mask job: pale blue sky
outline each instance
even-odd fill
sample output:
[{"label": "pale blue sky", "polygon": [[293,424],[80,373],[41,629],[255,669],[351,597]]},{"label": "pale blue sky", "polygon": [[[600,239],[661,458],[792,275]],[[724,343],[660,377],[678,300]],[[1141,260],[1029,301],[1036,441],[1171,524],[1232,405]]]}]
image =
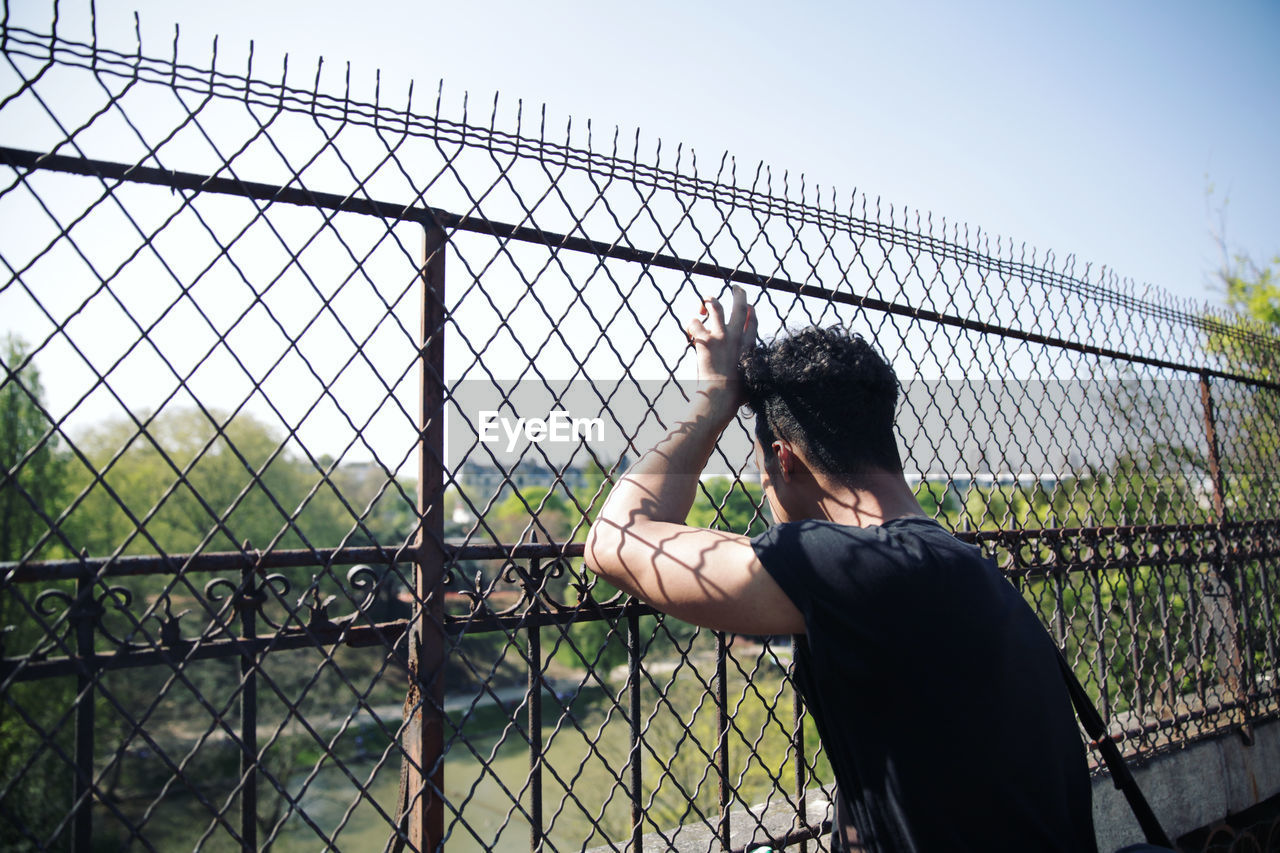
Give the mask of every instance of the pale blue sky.
[{"label": "pale blue sky", "polygon": [[1187,298],[1217,300],[1206,286],[1218,261],[1206,189],[1228,196],[1227,237],[1232,246],[1266,259],[1280,251],[1280,5],[1273,2],[968,2],[851,3],[669,2],[363,2],[232,0],[201,4],[142,0],[99,0],[100,32],[119,45],[136,7],[150,52],[171,41],[173,22],[181,22],[185,58],[201,55],[195,47],[220,32],[224,50],[238,50],[255,38],[258,67],[271,68],[288,49],[293,68],[323,54],[330,63],[352,62],[357,84],[383,69],[383,91],[402,92],[410,77],[429,90],[443,77],[449,97],[467,91],[487,109],[494,91],[529,106],[546,103],[553,121],[593,119],[598,132],[641,130],[643,144],[691,145],[707,163],[728,149],[743,169],[759,161],[847,193],[855,189],[1058,254],[1069,254]]}]

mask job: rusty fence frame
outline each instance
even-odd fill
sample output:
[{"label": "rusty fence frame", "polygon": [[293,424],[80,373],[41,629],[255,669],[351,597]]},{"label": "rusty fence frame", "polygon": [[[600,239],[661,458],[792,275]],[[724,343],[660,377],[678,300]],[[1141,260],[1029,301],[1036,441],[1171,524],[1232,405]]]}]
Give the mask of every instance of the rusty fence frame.
[{"label": "rusty fence frame", "polygon": [[[523,707],[530,772],[512,807],[530,825],[529,850],[555,849],[546,834],[544,743],[544,633],[563,643],[567,625],[603,620],[625,635],[627,679],[615,706],[628,725],[629,760],[616,782],[629,796],[631,836],[612,841],[636,851],[671,842],[646,815],[643,777],[645,641],[640,618],[657,615],[638,602],[616,598],[564,610],[546,606],[538,594],[547,576],[582,557],[582,544],[571,541],[453,542],[445,536],[445,494],[459,475],[446,464],[444,412],[452,390],[443,370],[450,322],[447,258],[454,235],[462,233],[672,273],[716,287],[742,283],[759,299],[772,293],[871,314],[1176,374],[1196,384],[1211,507],[1207,519],[957,531],[995,556],[1014,585],[1044,584],[1046,626],[1066,650],[1075,636],[1066,597],[1092,587],[1091,611],[1082,615],[1098,638],[1092,658],[1075,662],[1091,675],[1104,717],[1127,754],[1143,756],[1234,730],[1248,740],[1253,725],[1280,717],[1280,658],[1275,649],[1280,518],[1274,514],[1231,518],[1215,386],[1278,395],[1275,377],[1235,366],[1066,336],[773,273],[590,236],[346,192],[322,193],[298,183],[281,184],[1,145],[0,166],[17,186],[36,174],[76,175],[99,182],[108,194],[129,185],[152,185],[191,196],[226,196],[421,227],[417,503],[418,522],[413,542],[368,546],[127,555],[18,560],[0,565],[0,593],[22,601],[25,616],[48,631],[39,648],[15,655],[1,644],[0,689],[51,678],[72,681],[70,754],[51,739],[46,743],[73,778],[70,806],[51,844],[79,851],[92,849],[95,815],[112,808],[99,788],[95,712],[102,673],[138,667],[168,667],[179,680],[188,662],[221,658],[238,662],[234,737],[240,761],[238,790],[225,804],[206,803],[217,826],[246,851],[262,846],[257,797],[263,785],[284,786],[260,767],[259,692],[265,657],[295,649],[382,648],[409,673],[401,725],[385,730],[393,744],[382,761],[401,759],[401,802],[378,807],[390,827],[389,849],[440,850],[454,824],[466,827],[465,805],[448,801],[442,777],[449,726],[445,711],[444,663],[460,636],[504,632],[528,671]],[[1159,320],[1277,351],[1280,343],[1229,318],[1191,313],[1091,284],[1033,262],[1020,262],[921,230],[795,204],[785,198],[632,164],[627,181],[684,184],[696,195],[824,225],[969,264],[1003,280],[1046,281],[1089,298],[1129,305]],[[1112,709],[1114,657],[1102,639],[1115,615],[1138,637],[1141,619],[1136,572],[1145,570],[1158,580],[1153,612],[1167,614],[1179,596],[1197,628],[1189,639],[1198,666],[1214,655],[1206,673],[1188,675],[1195,705],[1156,713],[1156,692],[1137,677],[1126,717]],[[105,637],[104,615],[130,596],[116,581],[150,576],[193,577],[229,573],[204,589],[213,631],[185,637],[168,604],[147,614],[159,627],[147,632],[137,618],[130,638]],[[732,638],[715,635],[714,675],[707,687],[716,711],[716,744],[710,773],[717,783],[718,814],[689,816],[714,827],[713,845],[745,850],[729,819],[735,795],[730,763]],[[801,847],[820,839],[830,822],[807,812],[814,771],[800,697],[792,690],[788,710],[794,773],[784,806],[795,813],[791,830],[757,835],[750,844]],[[451,571],[468,560],[497,562],[520,573],[527,606],[517,611],[478,605],[464,615],[446,612],[444,602]],[[289,622],[276,624],[262,614],[263,601],[284,601],[290,583],[278,571],[356,566],[348,576],[350,615],[336,618],[314,586],[290,609]],[[412,614],[376,623],[364,611],[377,591],[369,566],[382,567],[412,591]],[[57,51],[79,51],[80,64],[123,56],[5,26],[6,50],[36,51],[46,38],[49,64],[73,61]],[[1129,666],[1141,674],[1147,654],[1172,673],[1175,655],[1167,631],[1153,649],[1131,642]],[[526,138],[492,134],[464,145],[500,144],[532,158],[540,147]],[[303,97],[282,84],[274,90],[247,74],[235,82],[249,96]],[[1110,576],[1126,579],[1126,610],[1117,615],[1102,605]],[[149,61],[178,80],[194,75],[174,60]],[[2,474],[5,488],[18,488],[20,470],[35,448]],[[21,387],[21,365],[6,364],[3,382]],[[464,123],[434,130],[464,137],[474,130]],[[58,419],[46,411],[48,443],[59,434]],[[595,155],[562,149],[557,156],[590,160]],[[15,779],[0,779],[7,796],[20,790]],[[17,593],[43,585],[53,590],[33,597]],[[58,518],[43,516],[52,536],[58,536]],[[169,761],[171,773],[180,781],[185,763]],[[370,119],[347,102],[351,121]],[[151,846],[136,829],[131,842]]]}]

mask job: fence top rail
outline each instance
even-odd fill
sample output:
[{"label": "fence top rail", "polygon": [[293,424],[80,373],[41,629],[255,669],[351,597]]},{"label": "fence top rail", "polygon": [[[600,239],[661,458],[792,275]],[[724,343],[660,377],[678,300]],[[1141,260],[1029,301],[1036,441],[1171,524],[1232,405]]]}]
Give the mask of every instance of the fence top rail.
[{"label": "fence top rail", "polygon": [[[298,76],[285,57],[277,80],[267,80],[250,47],[244,67],[231,70],[220,64],[216,40],[207,61],[199,65],[181,61],[177,30],[167,59],[146,55],[139,27],[135,49],[129,53],[99,44],[95,28],[89,42],[68,37],[55,16],[45,34],[9,22],[7,13],[0,27],[0,49],[11,55],[92,72],[96,76],[160,85],[178,91],[241,102],[248,108],[303,114],[322,120],[485,150],[492,154],[534,160],[547,166],[587,172],[594,176],[802,224],[812,225],[916,252],[942,256],[984,272],[1017,278],[1148,319],[1173,324],[1258,352],[1280,352],[1280,341],[1261,324],[1148,287],[1139,296],[1131,282],[1088,263],[1078,275],[1074,255],[1058,259],[1051,251],[1039,257],[1034,249],[916,210],[869,201],[865,193],[854,193],[841,200],[835,192],[783,173],[778,179],[763,163],[752,169],[748,184],[738,176],[736,161],[725,153],[715,165],[714,178],[700,172],[697,155],[677,145],[674,157],[658,143],[652,163],[642,160],[639,131],[629,146],[616,131],[599,149],[588,122],[585,138],[569,124],[561,141],[551,138],[544,107],[536,123],[526,120],[522,103],[518,106],[514,130],[499,129],[497,96],[485,124],[471,115],[465,101],[460,119],[442,116],[443,82],[428,113],[415,103],[412,82],[401,106],[384,100],[378,74],[371,101],[353,95],[349,65],[339,94],[332,91],[324,75],[324,60],[319,58],[310,88],[291,84]],[[1280,387],[1270,376],[1249,376],[1128,353],[1123,357],[1154,366],[1193,370],[1271,388]],[[424,212],[347,197],[346,206],[373,205],[381,216],[399,208],[406,219],[420,219]],[[1025,339],[1055,345],[1057,338],[1031,335]],[[479,220],[465,230],[483,231],[494,224]],[[1112,352],[1088,346],[1080,351],[1106,356]],[[531,229],[541,243],[561,235],[543,235]],[[795,283],[778,281],[778,286],[799,292]],[[134,170],[130,179],[139,180],[144,173]],[[439,219],[446,227],[466,227]],[[512,234],[516,240],[532,235]]]},{"label": "fence top rail", "polygon": [[[1254,387],[1280,390],[1279,380],[1104,347],[941,312],[861,294],[856,294],[707,262],[688,260],[656,250],[607,243],[425,206],[408,205],[229,178],[30,151],[0,146],[0,161],[16,170],[47,170],[126,182],[149,184],[190,191],[241,196],[271,203],[282,203],[375,216],[387,220],[413,222],[425,227],[464,231],[648,265],[852,305],[871,310],[1130,363],[1223,379]],[[1280,348],[1280,342],[1259,336],[1269,347]],[[1228,335],[1252,334],[1233,327]],[[947,245],[946,252],[954,252],[957,247]],[[1209,321],[1196,317],[1198,324]]]}]

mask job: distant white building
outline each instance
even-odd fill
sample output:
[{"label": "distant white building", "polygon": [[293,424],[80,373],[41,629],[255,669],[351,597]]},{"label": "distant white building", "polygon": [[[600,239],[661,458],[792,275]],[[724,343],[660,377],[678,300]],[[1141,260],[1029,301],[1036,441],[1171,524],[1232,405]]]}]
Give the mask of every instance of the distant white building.
[{"label": "distant white building", "polygon": [[457,473],[456,480],[464,490],[473,495],[493,495],[503,488],[505,482],[519,489],[534,486],[549,488],[577,490],[588,486],[587,467],[571,464],[561,468],[553,468],[540,461],[520,462],[512,469],[506,470],[491,464],[466,461]]}]

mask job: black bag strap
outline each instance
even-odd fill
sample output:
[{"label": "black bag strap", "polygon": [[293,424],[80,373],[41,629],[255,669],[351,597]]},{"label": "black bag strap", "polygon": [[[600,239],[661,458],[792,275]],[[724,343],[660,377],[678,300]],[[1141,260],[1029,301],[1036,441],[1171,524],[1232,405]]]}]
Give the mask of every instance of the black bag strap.
[{"label": "black bag strap", "polygon": [[1115,742],[1107,733],[1105,724],[1061,651],[1057,655],[1061,671],[1077,714],[1087,733],[1097,744],[1106,765],[1110,771],[1116,788],[1123,792],[1149,844],[1170,848],[1174,847],[1136,783]]}]

